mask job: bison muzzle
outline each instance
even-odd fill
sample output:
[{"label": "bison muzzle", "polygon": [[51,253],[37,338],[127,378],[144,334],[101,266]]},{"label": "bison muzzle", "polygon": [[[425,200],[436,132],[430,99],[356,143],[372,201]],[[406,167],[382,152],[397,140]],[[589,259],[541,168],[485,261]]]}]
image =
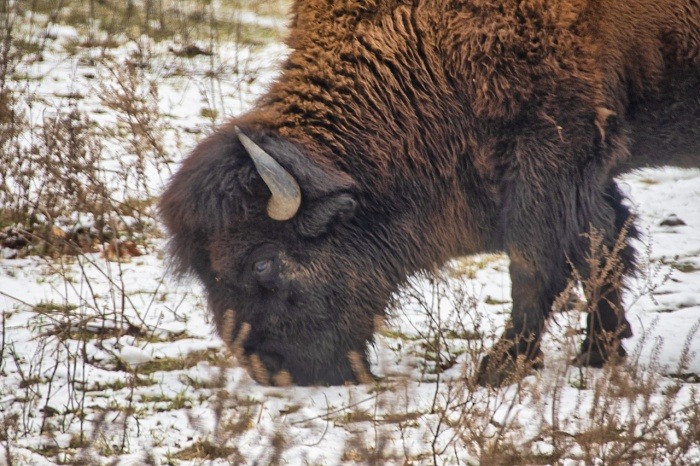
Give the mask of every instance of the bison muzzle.
[{"label": "bison muzzle", "polygon": [[172,179],[160,202],[160,212],[171,237],[171,252],[182,273],[193,273],[204,285],[219,334],[267,381],[282,373],[298,385],[352,383],[369,370],[366,356],[377,318],[383,316],[389,300],[411,274],[438,266],[451,258],[486,251],[504,251],[509,255],[513,305],[511,318],[496,351],[481,362],[479,381],[495,385],[506,379],[516,358],[540,365],[540,337],[554,301],[566,287],[574,269],[583,277],[610,259],[591,262],[588,252],[594,231],[604,250],[616,251],[619,278],[587,296],[590,313],[578,363],[598,365],[625,352],[619,340],[632,335],[621,304],[622,279],[634,271],[634,252],[627,242],[637,234],[614,175],[643,165],[700,166],[700,3],[696,0],[490,0],[298,1],[294,2],[288,44],[291,51],[277,80],[251,111],[223,126],[197,146]]}]

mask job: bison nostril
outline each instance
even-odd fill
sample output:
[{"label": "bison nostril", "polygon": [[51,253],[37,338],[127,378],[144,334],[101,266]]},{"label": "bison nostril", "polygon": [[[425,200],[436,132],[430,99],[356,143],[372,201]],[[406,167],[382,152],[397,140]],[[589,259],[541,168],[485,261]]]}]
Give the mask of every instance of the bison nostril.
[{"label": "bison nostril", "polygon": [[260,260],[254,263],[253,267],[253,271],[257,276],[262,277],[270,273],[272,266],[272,260],[268,259]]}]

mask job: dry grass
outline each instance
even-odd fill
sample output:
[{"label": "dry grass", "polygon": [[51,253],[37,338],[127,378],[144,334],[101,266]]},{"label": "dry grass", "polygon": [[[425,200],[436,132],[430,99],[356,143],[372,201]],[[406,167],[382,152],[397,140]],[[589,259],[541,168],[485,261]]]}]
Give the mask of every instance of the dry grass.
[{"label": "dry grass", "polygon": [[[284,14],[283,2],[223,2],[216,7],[210,2],[178,2],[165,0],[138,2],[89,1],[81,2],[71,0],[19,2],[0,0],[0,163],[4,168],[0,183],[0,239],[5,247],[13,246],[20,256],[31,254],[54,256],[91,252],[117,237],[143,246],[156,234],[153,183],[149,172],[168,177],[175,162],[187,148],[181,140],[181,132],[161,110],[158,81],[162,78],[154,68],[167,66],[153,56],[160,40],[170,43],[169,73],[193,82],[206,103],[201,112],[207,116],[212,127],[226,116],[221,86],[222,80],[239,79],[241,84],[256,79],[256,68],[241,50],[280,39],[279,31],[245,21],[242,15],[248,13]],[[63,89],[49,98],[38,93],[24,69],[43,60],[49,48],[55,53],[55,26],[63,24],[76,28],[80,38],[90,38],[73,49],[64,39],[63,54],[74,54],[78,64],[93,67],[89,74],[95,81],[92,92],[99,97],[99,109],[86,109],[84,90]],[[190,61],[205,56],[204,76],[198,76]],[[234,58],[219,49],[220,43],[234,43]],[[91,228],[80,228],[77,218],[87,218]],[[130,50],[127,56],[111,51],[118,46]],[[111,37],[110,48],[95,37]],[[249,36],[260,33],[258,40]]]},{"label": "dry grass", "polygon": [[[493,342],[493,328],[499,325],[483,312],[484,304],[507,313],[508,299],[477,294],[470,280],[501,259],[495,255],[461,261],[403,289],[392,306],[397,321],[407,308],[424,317],[425,324],[409,330],[377,324],[379,339],[398,364],[379,363],[383,378],[374,382],[359,363],[355,365],[364,387],[342,387],[342,395],[311,415],[307,404],[284,388],[261,388],[240,369],[244,363],[257,379],[284,387],[290,382],[283,375],[270,381],[255,361],[243,361],[239,338],[225,351],[206,349],[131,365],[119,358],[119,344],[146,349],[189,337],[188,333],[165,334],[149,323],[163,289],[147,289],[150,304],[142,305],[125,284],[127,262],[153,250],[158,233],[153,207],[156,193],[147,176],[150,171],[167,174],[185,149],[171,118],[160,108],[162,75],[152,71],[162,65],[157,43],[170,41],[171,75],[194,80],[207,105],[198,111],[206,122],[205,132],[227,116],[220,80],[254,81],[257,69],[242,55],[227,63],[220,54],[222,46],[251,47],[279,38],[280,31],[240,21],[251,2],[223,1],[218,11],[210,1],[16,1],[0,0],[0,191],[0,241],[18,257],[39,256],[47,281],[54,277],[64,299],[32,305],[0,291],[13,305],[2,311],[0,323],[0,377],[13,377],[11,405],[0,412],[0,442],[7,465],[20,464],[17,450],[28,446],[55,463],[79,465],[109,464],[121,455],[140,449],[134,443],[150,416],[158,410],[181,414],[191,436],[160,456],[152,452],[168,441],[169,430],[154,435],[141,458],[142,464],[203,464],[208,462],[283,464],[294,449],[319,447],[341,429],[339,461],[355,464],[435,464],[531,465],[535,464],[688,465],[697,460],[700,441],[700,393],[688,368],[690,340],[698,337],[698,324],[689,330],[679,366],[668,371],[657,360],[663,342],[653,338],[653,329],[623,365],[594,371],[569,366],[582,335],[580,309],[568,309],[569,296],[561,297],[550,344],[560,351],[541,373],[520,377],[507,387],[485,389],[476,385],[475,369]],[[22,67],[42,60],[51,41],[50,25],[71,23],[81,34],[65,44],[65,53],[92,68],[101,114],[84,107],[85,96],[73,90],[49,97],[39,95]],[[592,250],[593,276],[577,277],[589,296],[606,281],[620,279],[614,251]],[[32,351],[18,350],[5,323],[18,312],[31,312]],[[647,294],[667,278],[651,265],[642,268]],[[282,15],[284,4],[258,1],[255,8],[267,15]],[[646,368],[639,362],[642,345],[654,346],[656,356]],[[96,367],[112,376],[103,380],[88,380],[87,367]],[[129,56],[110,53],[126,43],[131,47]],[[97,292],[95,273],[109,286]],[[166,311],[186,322],[177,306]],[[243,447],[252,444],[263,447],[252,454]],[[197,72],[188,60],[202,60]],[[44,109],[39,119],[34,111],[40,102]],[[31,13],[20,14],[19,3]],[[680,272],[693,270],[680,263]],[[312,388],[304,394],[319,396]]]}]

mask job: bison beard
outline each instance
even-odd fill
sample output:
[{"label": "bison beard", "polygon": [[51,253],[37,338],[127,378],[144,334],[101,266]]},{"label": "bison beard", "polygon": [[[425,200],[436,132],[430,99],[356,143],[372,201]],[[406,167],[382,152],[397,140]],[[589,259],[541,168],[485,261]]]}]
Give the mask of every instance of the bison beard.
[{"label": "bison beard", "polygon": [[[613,175],[643,165],[700,166],[700,7],[698,1],[531,1],[360,1],[332,2],[309,0],[295,2],[288,44],[291,52],[278,79],[250,112],[225,125],[198,145],[173,178],[160,203],[161,215],[172,237],[172,255],[182,273],[192,273],[203,282],[219,333],[265,382],[282,373],[297,384],[338,384],[362,379],[368,372],[366,351],[373,338],[374,322],[383,316],[390,296],[415,272],[435,267],[456,256],[503,249],[509,256],[513,304],[511,322],[493,353],[482,361],[478,379],[485,384],[501,384],[513,371],[518,357],[536,367],[541,364],[540,337],[553,302],[565,288],[573,268],[584,277],[604,262],[592,263],[587,258],[592,230],[608,251],[616,247],[621,279],[634,269],[634,252],[626,242],[637,234]],[[621,280],[615,280],[589,296],[588,332],[576,363],[599,365],[624,352],[619,340],[632,335],[621,304]]]}]

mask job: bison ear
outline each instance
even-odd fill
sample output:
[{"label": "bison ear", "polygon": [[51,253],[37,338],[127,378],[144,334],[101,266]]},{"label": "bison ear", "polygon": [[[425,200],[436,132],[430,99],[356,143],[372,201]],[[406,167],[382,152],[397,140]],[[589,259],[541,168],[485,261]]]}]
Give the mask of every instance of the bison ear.
[{"label": "bison ear", "polygon": [[317,200],[298,214],[296,221],[297,228],[300,234],[306,237],[315,238],[324,235],[334,227],[349,220],[354,214],[357,206],[357,202],[351,194],[345,193],[339,193]]}]

